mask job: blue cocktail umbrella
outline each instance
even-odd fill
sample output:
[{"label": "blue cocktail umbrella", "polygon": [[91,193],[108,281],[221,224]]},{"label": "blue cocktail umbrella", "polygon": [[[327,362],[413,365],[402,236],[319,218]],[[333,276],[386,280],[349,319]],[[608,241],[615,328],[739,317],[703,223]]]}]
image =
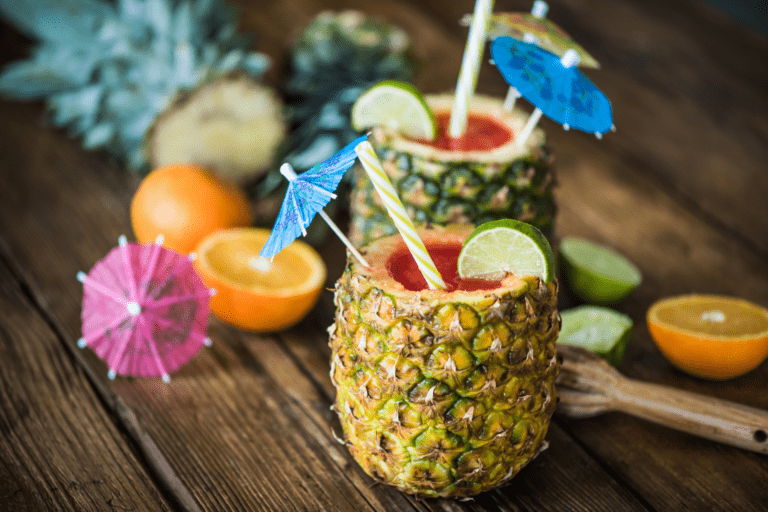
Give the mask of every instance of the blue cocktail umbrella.
[{"label": "blue cocktail umbrella", "polygon": [[577,129],[595,134],[598,138],[613,127],[612,112],[609,100],[595,85],[576,68],[579,58],[578,53],[573,50],[566,51],[562,58],[531,44],[506,36],[495,39],[491,46],[491,55],[496,66],[510,85],[518,89],[521,95],[537,108],[518,137],[518,144],[524,144],[542,114],[563,125],[566,130],[572,127]]},{"label": "blue cocktail umbrella", "polygon": [[283,164],[280,169],[281,174],[288,179],[288,188],[282,205],[270,235],[260,253],[262,257],[273,257],[301,235],[306,236],[306,229],[314,218],[315,214],[319,214],[358,260],[367,267],[367,263],[341,231],[322,209],[336,196],[335,192],[344,174],[354,164],[356,157],[355,146],[367,139],[367,135],[354,140],[330,158],[297,176],[290,164]]},{"label": "blue cocktail umbrella", "polygon": [[[568,49],[572,49],[579,53],[579,67],[600,68],[599,63],[582,47],[577,43],[561,28],[546,17],[549,7],[544,0],[535,0],[530,13],[522,12],[496,13],[490,16],[488,31],[488,39],[492,41],[499,37],[506,36],[529,43],[535,44],[541,48],[562,57]],[[521,95],[514,86],[510,86],[504,105],[504,109],[511,113],[517,98]],[[462,24],[468,24],[473,16],[469,15],[462,19]]]}]

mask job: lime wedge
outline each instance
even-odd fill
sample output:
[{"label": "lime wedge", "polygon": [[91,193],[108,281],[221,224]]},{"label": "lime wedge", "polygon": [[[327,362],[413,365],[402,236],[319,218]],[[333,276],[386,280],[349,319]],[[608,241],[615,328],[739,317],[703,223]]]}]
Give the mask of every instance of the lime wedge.
[{"label": "lime wedge", "polygon": [[632,334],[633,322],[629,317],[611,309],[597,306],[581,306],[571,309],[561,311],[562,324],[557,343],[579,346],[599,355],[615,366],[621,363]]},{"label": "lime wedge", "polygon": [[641,283],[641,274],[638,268],[621,254],[606,246],[578,238],[564,238],[561,243],[559,251],[559,260],[561,273],[564,280],[575,295],[589,304],[600,305],[614,305],[625,299]]},{"label": "lime wedge", "polygon": [[372,86],[360,95],[352,107],[351,116],[352,127],[357,131],[362,131],[375,126],[385,126],[410,138],[429,140],[434,140],[437,129],[436,119],[420,92],[413,86],[407,83],[391,80],[385,80]]},{"label": "lime wedge", "polygon": [[530,275],[538,276],[546,282],[553,281],[553,255],[550,245],[542,233],[532,225],[512,219],[503,219],[482,224],[465,240],[458,259],[458,273],[460,277],[496,280],[502,279],[506,273],[512,273],[519,276]]}]

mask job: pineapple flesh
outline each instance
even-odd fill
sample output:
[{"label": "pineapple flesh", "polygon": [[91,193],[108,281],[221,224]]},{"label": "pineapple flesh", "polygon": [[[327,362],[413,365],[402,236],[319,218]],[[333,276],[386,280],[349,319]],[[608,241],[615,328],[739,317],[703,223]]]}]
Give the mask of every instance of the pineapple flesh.
[{"label": "pineapple flesh", "polygon": [[[384,127],[377,127],[371,133],[370,140],[411,219],[416,223],[445,225],[451,223],[469,223],[477,225],[493,220],[512,218],[534,225],[548,237],[552,235],[555,207],[552,189],[555,184],[550,155],[544,145],[545,137],[540,127],[535,129],[524,145],[518,146],[514,138],[502,146],[486,151],[448,151],[408,139]],[[394,234],[396,230],[365,172],[358,166],[350,202],[350,241],[359,247],[378,237]],[[514,134],[520,133],[529,115],[519,110],[504,112],[502,100],[476,94],[471,101],[469,112],[498,120]],[[453,101],[453,95],[428,95],[424,98],[434,112],[450,112]]]},{"label": "pineapple flesh", "polygon": [[[556,302],[556,283],[545,283],[538,278],[508,275],[494,290],[445,292],[438,290],[409,291],[391,277],[386,268],[388,257],[405,246],[398,235],[378,239],[361,250],[371,267],[365,268],[351,258],[335,288],[336,320],[330,329],[331,377],[337,391],[335,405],[349,450],[361,467],[372,477],[406,492],[427,497],[468,497],[504,484],[547,446],[544,440],[556,402],[554,382],[559,369],[555,344],[560,325]],[[425,243],[461,243],[473,230],[472,226],[448,226],[419,231]]]},{"label": "pineapple flesh", "polygon": [[211,81],[194,90],[178,94],[169,108],[160,114],[146,135],[144,144],[148,162],[154,168],[181,162],[190,162],[202,165],[221,177],[237,183],[247,184],[267,172],[275,163],[279,147],[285,139],[287,131],[282,102],[273,90],[242,73],[234,73]]}]

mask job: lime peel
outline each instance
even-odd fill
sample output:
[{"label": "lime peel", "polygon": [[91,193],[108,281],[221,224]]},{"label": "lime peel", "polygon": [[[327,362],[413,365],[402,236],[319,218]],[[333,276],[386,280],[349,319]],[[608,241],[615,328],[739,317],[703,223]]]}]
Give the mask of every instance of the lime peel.
[{"label": "lime peel", "polygon": [[359,131],[364,131],[375,126],[385,126],[390,129],[397,131],[407,137],[425,140],[434,140],[437,133],[437,124],[435,116],[426,102],[423,95],[413,85],[403,82],[392,80],[385,80],[375,84],[362,93],[353,105],[351,113],[351,123],[354,130]]},{"label": "lime peel", "polygon": [[532,225],[513,219],[502,219],[482,224],[465,240],[457,262],[459,276],[463,278],[481,278],[493,280],[502,279],[506,273],[511,273],[519,276],[534,275],[550,283],[553,278],[553,253],[548,241],[540,231]]},{"label": "lime peel", "polygon": [[562,240],[559,251],[559,260],[562,276],[570,289],[581,299],[590,304],[607,306],[619,303],[638,287],[642,279],[641,271],[625,257],[610,247],[598,244],[584,239],[573,237],[567,237]]},{"label": "lime peel", "polygon": [[599,355],[615,366],[621,363],[632,334],[633,322],[628,316],[608,308],[587,305],[561,311],[562,324],[557,343],[579,346]]}]

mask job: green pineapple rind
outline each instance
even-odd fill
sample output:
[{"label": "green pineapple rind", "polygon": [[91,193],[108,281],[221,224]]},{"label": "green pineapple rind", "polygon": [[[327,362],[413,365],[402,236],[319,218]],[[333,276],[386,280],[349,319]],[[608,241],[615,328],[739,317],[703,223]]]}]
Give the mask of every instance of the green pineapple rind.
[{"label": "green pineapple rind", "polygon": [[555,345],[560,323],[556,305],[556,283],[546,283],[534,277],[525,277],[516,288],[502,288],[454,300],[451,295],[421,294],[395,289],[358,274],[358,264],[351,260],[335,289],[337,320],[330,332],[332,355],[331,378],[337,389],[336,406],[349,450],[366,473],[405,492],[431,497],[468,497],[505,484],[546,446],[544,439],[556,402],[554,382],[559,369]]},{"label": "green pineapple rind", "polygon": [[[510,151],[510,159],[498,159],[498,152],[483,162],[456,159],[442,160],[439,154],[416,154],[398,147],[399,139],[380,129],[374,129],[371,135],[372,144],[403,204],[414,223],[444,225],[451,223],[479,225],[489,221],[512,218],[534,225],[548,237],[552,235],[556,208],[553,193],[555,178],[551,167],[552,157],[543,143],[543,135],[539,135],[541,144],[529,144],[526,150]],[[397,233],[396,229],[366,173],[358,165],[350,201],[351,224],[348,236],[354,245],[361,246],[379,237]],[[490,98],[480,98],[484,104],[495,105]],[[433,102],[444,101],[444,97],[428,97]]]}]

